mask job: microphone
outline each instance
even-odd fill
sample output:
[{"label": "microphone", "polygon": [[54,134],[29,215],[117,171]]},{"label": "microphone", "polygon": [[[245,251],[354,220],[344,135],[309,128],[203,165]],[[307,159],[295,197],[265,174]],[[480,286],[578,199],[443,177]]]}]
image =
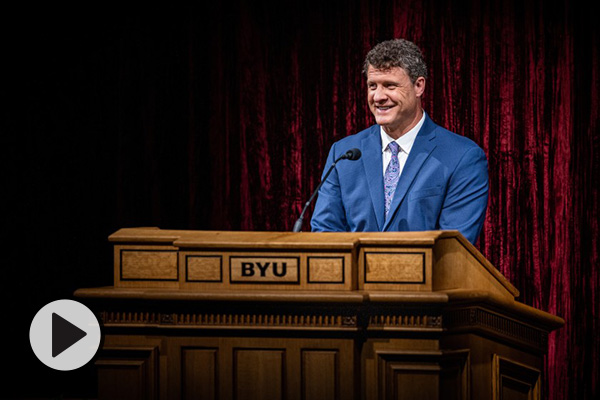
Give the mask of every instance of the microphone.
[{"label": "microphone", "polygon": [[360,159],[361,155],[361,151],[357,148],[352,148],[345,153],[339,157],[332,163],[327,172],[309,199],[305,204],[300,216],[296,221],[293,228],[293,232],[300,232],[302,227],[304,215],[309,206],[323,184],[326,180],[329,175],[332,171],[338,161],[345,159],[353,161]]},{"label": "microphone", "polygon": [[352,148],[334,162],[334,163],[342,159],[347,159],[352,161],[357,160],[361,158],[361,151],[357,148]]}]

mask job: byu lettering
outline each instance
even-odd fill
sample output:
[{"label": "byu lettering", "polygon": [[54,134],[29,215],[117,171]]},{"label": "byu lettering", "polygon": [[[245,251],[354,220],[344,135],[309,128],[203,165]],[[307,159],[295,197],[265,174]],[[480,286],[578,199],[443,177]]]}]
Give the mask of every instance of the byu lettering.
[{"label": "byu lettering", "polygon": [[276,261],[274,264],[273,262],[273,272],[275,276],[282,277],[286,275],[286,272],[287,266],[285,262],[282,263],[282,266],[281,271],[278,271],[277,265]]},{"label": "byu lettering", "polygon": [[242,262],[242,267],[241,274],[243,277],[254,276],[254,264],[249,262]]},{"label": "byu lettering", "polygon": [[230,282],[235,283],[270,284],[274,283],[281,284],[298,284],[300,276],[299,273],[299,258],[294,257],[260,256],[254,257],[248,256],[241,257],[233,255],[230,259]]},{"label": "byu lettering", "polygon": [[282,261],[280,269],[277,262],[272,263],[268,262],[264,263],[258,262],[254,263],[248,262],[241,262],[241,276],[246,277],[255,276],[255,271],[254,267],[256,267],[260,273],[260,277],[266,277],[269,267],[272,267],[273,275],[280,277],[284,277],[287,272],[287,263]]},{"label": "byu lettering", "polygon": [[266,271],[269,266],[269,264],[271,263],[267,262],[263,265],[262,266],[260,262],[257,262],[256,265],[260,272],[261,277],[265,277]]}]

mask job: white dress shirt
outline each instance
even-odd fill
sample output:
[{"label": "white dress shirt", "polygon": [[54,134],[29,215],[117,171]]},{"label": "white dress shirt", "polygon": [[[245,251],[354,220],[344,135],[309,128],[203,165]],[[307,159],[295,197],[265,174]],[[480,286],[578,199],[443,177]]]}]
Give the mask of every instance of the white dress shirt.
[{"label": "white dress shirt", "polygon": [[[399,174],[401,174],[409,154],[417,135],[425,120],[425,112],[419,122],[409,131],[396,140],[396,141],[400,148],[398,153],[399,167]],[[384,176],[386,169],[392,157],[391,150],[388,149],[388,144],[394,140],[394,139],[387,134],[381,126],[380,128],[382,148],[383,172]]]}]

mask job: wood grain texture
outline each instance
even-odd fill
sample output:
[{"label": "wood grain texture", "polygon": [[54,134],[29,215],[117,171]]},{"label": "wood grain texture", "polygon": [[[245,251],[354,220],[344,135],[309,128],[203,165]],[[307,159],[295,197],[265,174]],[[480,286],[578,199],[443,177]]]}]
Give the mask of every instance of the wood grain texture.
[{"label": "wood grain texture", "polygon": [[182,398],[186,400],[215,400],[219,399],[218,384],[218,377],[217,373],[218,369],[217,361],[218,357],[218,348],[202,348],[188,347],[182,349],[181,357],[182,363],[182,370],[181,372],[182,382],[181,386],[182,390]]},{"label": "wood grain texture", "polygon": [[223,264],[221,255],[195,255],[193,256],[188,256],[184,258],[185,262],[186,273],[185,280],[191,282],[191,281],[208,282],[222,282],[223,272]]},{"label": "wood grain texture", "polygon": [[344,257],[328,257],[324,256],[318,257],[312,256],[314,257],[308,257],[308,276],[307,278],[309,283],[343,283],[345,278],[344,269]]},{"label": "wood grain texture", "polygon": [[310,400],[334,400],[339,398],[339,376],[338,351],[332,350],[302,350],[302,399]]},{"label": "wood grain texture", "polygon": [[437,241],[433,251],[435,267],[433,271],[433,290],[470,289],[476,289],[488,291],[493,294],[511,300],[520,293],[502,276],[502,274],[481,256],[473,251],[472,245],[466,245],[463,241],[453,238],[443,238]]},{"label": "wood grain texture", "polygon": [[121,280],[177,280],[178,275],[177,252],[170,250],[121,250]]},{"label": "wood grain texture", "polygon": [[432,291],[432,273],[433,265],[431,248],[401,247],[362,246],[359,251],[358,262],[359,277],[358,275],[359,288],[372,292],[383,291]]},{"label": "wood grain texture", "polygon": [[175,288],[179,287],[179,272],[178,249],[172,246],[153,243],[146,244],[118,244],[114,246],[114,277],[115,287],[145,288]]},{"label": "wood grain texture", "polygon": [[425,258],[424,253],[415,253],[393,252],[384,253],[382,252],[365,252],[365,283],[424,283],[425,277]]},{"label": "wood grain texture", "polygon": [[241,400],[283,399],[285,391],[284,385],[285,377],[285,350],[275,349],[234,349],[234,381],[233,379],[235,398]]}]

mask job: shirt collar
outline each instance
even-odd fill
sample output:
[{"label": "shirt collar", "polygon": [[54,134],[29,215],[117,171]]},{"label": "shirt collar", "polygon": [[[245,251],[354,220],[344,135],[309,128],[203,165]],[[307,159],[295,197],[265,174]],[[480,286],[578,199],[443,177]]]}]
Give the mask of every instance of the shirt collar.
[{"label": "shirt collar", "polygon": [[[401,150],[408,154],[413,146],[414,142],[419,131],[424,123],[425,119],[425,113],[424,111],[422,117],[418,123],[409,131],[396,140],[395,141],[400,146]],[[390,142],[395,140],[387,134],[380,125],[380,131],[382,147],[382,152],[384,152]]]}]

